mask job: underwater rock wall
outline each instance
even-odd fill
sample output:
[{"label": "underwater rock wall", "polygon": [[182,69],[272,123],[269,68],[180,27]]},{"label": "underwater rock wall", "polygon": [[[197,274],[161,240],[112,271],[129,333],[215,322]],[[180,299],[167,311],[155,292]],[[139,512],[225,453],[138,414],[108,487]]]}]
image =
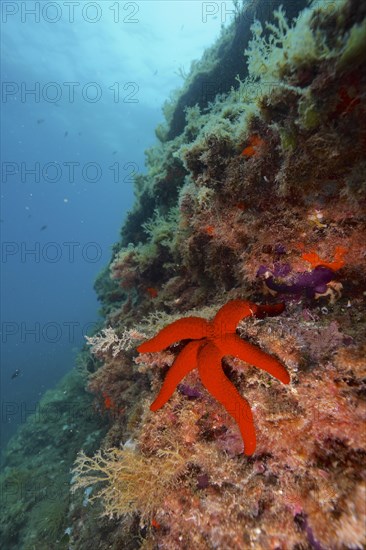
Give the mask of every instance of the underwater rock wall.
[{"label": "underwater rock wall", "polygon": [[[69,508],[67,536],[70,548],[219,549],[360,549],[365,547],[366,449],[365,275],[366,133],[366,12],[362,2],[313,3],[293,22],[286,15],[286,8],[275,11],[271,23],[254,22],[244,58],[242,44],[229,54],[244,68],[234,88],[222,93],[206,108],[177,97],[175,114],[157,133],[161,141],[146,153],[148,173],[135,178],[136,202],[121,231],[121,241],[114,246],[111,262],[97,280],[96,287],[105,318],[104,328],[88,339],[89,351],[98,362],[86,361],[87,388],[94,396],[94,410],[109,422],[109,430],[97,454],[84,447],[74,464],[72,501]],[[289,373],[290,383],[227,353],[211,371],[226,378],[231,389],[235,387],[249,404],[257,439],[255,451],[248,455],[238,427],[241,421],[221,394],[221,404],[215,397],[215,384],[191,340],[202,336],[197,327],[189,333],[192,316],[210,319],[230,300],[249,301],[252,313],[256,304],[272,305],[277,316],[244,314],[235,331],[232,312],[225,321],[228,335],[265,352],[265,361]],[[194,367],[159,410],[149,410],[177,357],[191,357],[186,350],[196,351]],[[159,351],[140,345],[159,331],[182,318]],[[230,45],[241,24],[239,16],[225,35]],[[180,121],[183,104],[187,104],[184,127],[169,126],[175,115]],[[211,325],[204,337],[210,343],[220,340]],[[215,47],[213,51],[225,54],[228,49]]]},{"label": "underwater rock wall", "polygon": [[[274,21],[266,26],[256,21],[246,50],[248,75],[204,110],[198,105],[187,107],[184,131],[173,133],[147,153],[148,174],[136,180],[136,205],[122,229],[122,241],[115,249],[108,273],[119,291],[118,301],[109,301],[101,278],[99,288],[106,314],[105,331],[92,337],[91,350],[104,365],[90,376],[89,388],[112,415],[111,426],[101,452],[92,457],[81,452],[75,466],[75,489],[103,485],[93,497],[103,505],[105,516],[115,518],[111,526],[116,547],[249,549],[362,548],[366,543],[364,527],[366,490],[364,464],[366,456],[365,409],[365,258],[366,44],[365,10],[361,4],[352,1],[305,9],[292,24],[281,7],[274,14]],[[148,410],[178,354],[186,353],[182,344],[168,347],[175,340],[166,341],[162,351],[136,354],[136,346],[173,322],[193,315],[211,320],[222,305],[235,298],[262,304],[285,303],[285,311],[276,317],[246,318],[238,324],[237,334],[280,362],[291,375],[287,386],[236,357],[225,356],[221,365],[226,377],[249,402],[253,416],[258,446],[252,456],[245,456],[238,424],[223,406],[202,385],[202,361],[186,377],[165,405],[155,412]],[[86,540],[82,529],[73,536],[76,548],[83,548]],[[194,333],[176,331],[176,341]],[[235,54],[244,63],[240,48]]]},{"label": "underwater rock wall", "polygon": [[95,414],[91,395],[85,391],[85,378],[81,369],[72,371],[66,375],[56,388],[47,391],[37,405],[33,415],[24,402],[16,408],[10,401],[8,408],[13,407],[12,414],[21,422],[19,428],[3,451],[0,484],[1,513],[0,518],[0,540],[2,549],[18,549],[31,550],[35,548],[50,549],[56,548],[60,550],[69,548],[70,521],[68,517],[71,501],[69,492],[71,475],[70,470],[80,447],[91,454],[97,450],[106,432],[106,422],[102,415]]},{"label": "underwater rock wall", "polygon": [[[247,47],[251,36],[250,25],[256,19],[264,25],[266,21],[273,22],[274,12],[281,4],[281,0],[258,0],[249,4],[246,8],[240,9],[237,2],[237,14],[235,20],[227,29],[223,29],[222,34],[215,45],[206,51],[201,60],[192,62],[191,72],[187,75],[183,75],[185,79],[183,89],[172,92],[171,97],[165,103],[163,109],[166,121],[156,129],[156,135],[163,143],[171,142],[172,148],[167,144],[164,150],[166,154],[175,149],[174,142],[184,131],[184,142],[190,141],[191,135],[187,131],[186,108],[197,106],[201,111],[210,110],[210,105],[218,94],[227,94],[232,87],[237,88],[238,77],[244,81],[248,74],[248,68],[241,55]],[[147,154],[147,163],[150,168],[150,178],[156,177],[158,186],[153,193],[147,189],[145,176],[138,177],[136,188],[139,194],[132,213],[122,229],[122,245],[143,240],[145,236],[141,229],[143,222],[154,213],[155,208],[165,211],[176,204],[177,194],[183,185],[186,172],[182,163],[173,161],[169,154],[169,162],[159,162],[159,173],[155,172],[153,168],[156,163],[152,155],[160,155],[161,151],[152,149]],[[287,15],[291,20],[307,3],[303,0],[294,0],[288,4]],[[245,101],[258,92],[248,83],[247,90],[242,94]],[[272,85],[270,81],[265,84],[267,88]],[[264,35],[270,31],[264,27]]]},{"label": "underwater rock wall", "polygon": [[[108,274],[120,292],[117,301],[109,301],[100,278],[99,291],[106,314],[105,331],[92,337],[91,350],[104,365],[90,376],[89,388],[112,415],[110,431],[99,454],[91,457],[81,452],[75,466],[75,489],[103,485],[94,497],[113,521],[110,526],[115,546],[124,548],[327,549],[363,548],[366,543],[364,527],[366,490],[364,466],[366,456],[365,409],[365,273],[366,25],[364,6],[352,1],[306,8],[292,24],[281,7],[267,26],[256,21],[246,50],[248,74],[230,92],[218,96],[207,110],[195,105],[187,108],[183,132],[175,131],[147,153],[148,174],[136,180],[136,204],[123,227],[121,243],[116,246]],[[185,353],[183,344],[168,347],[175,340],[195,337],[188,329],[171,329],[170,336],[155,354],[148,344],[136,355],[136,347],[169,324],[193,315],[211,320],[223,304],[236,299],[269,304],[285,303],[285,311],[276,317],[246,318],[238,324],[237,334],[277,360],[291,374],[288,386],[236,357],[225,356],[221,365],[226,377],[249,402],[253,416],[258,446],[252,456],[245,456],[237,422],[207,389],[216,382],[202,384],[202,358],[179,386],[166,404],[154,413],[149,409],[177,355]],[[72,538],[77,548],[85,547],[85,535],[82,529]],[[244,60],[239,48],[236,57]]]},{"label": "underwater rock wall", "polygon": [[[215,98],[217,94],[227,94],[232,87],[236,87],[238,75],[243,81],[247,76],[247,66],[238,54],[246,49],[251,36],[250,25],[255,19],[264,24],[274,22],[274,11],[284,3],[279,0],[274,0],[270,2],[266,0],[257,0],[240,9],[238,1],[238,10],[235,23],[229,27],[215,46],[208,50],[202,60],[195,65],[181,92],[171,113],[165,139],[171,141],[183,132],[186,123],[185,112],[186,108],[198,105],[201,110],[206,109]],[[306,2],[302,0],[297,0],[289,3],[286,8],[287,17],[291,20],[306,6]]]}]

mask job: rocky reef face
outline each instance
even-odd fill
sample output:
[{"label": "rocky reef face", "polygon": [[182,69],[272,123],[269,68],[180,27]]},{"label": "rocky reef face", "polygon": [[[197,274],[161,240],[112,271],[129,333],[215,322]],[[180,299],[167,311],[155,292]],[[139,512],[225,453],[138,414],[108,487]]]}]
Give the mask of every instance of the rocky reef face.
[{"label": "rocky reef face", "polygon": [[[88,388],[95,398],[95,410],[109,419],[109,430],[98,453],[80,453],[74,467],[69,542],[71,548],[217,549],[360,549],[365,547],[366,372],[365,309],[366,101],[366,12],[362,2],[342,1],[330,4],[316,2],[291,22],[282,8],[275,10],[271,24],[253,23],[245,57],[238,46],[236,60],[248,65],[234,87],[221,93],[204,108],[187,100],[188,88],[167,107],[167,126],[156,131],[161,142],[146,152],[148,174],[135,178],[136,203],[124,225],[110,263],[95,283],[105,317],[104,329],[89,338],[89,349],[99,364],[87,363]],[[255,453],[246,457],[237,422],[203,385],[197,369],[192,369],[162,408],[154,412],[149,409],[174,361],[192,337],[187,336],[157,352],[137,353],[138,345],[178,319],[195,316],[211,319],[231,299],[260,304],[286,304],[278,316],[246,317],[237,324],[236,336],[276,358],[290,374],[290,383],[286,385],[234,355],[222,358],[223,373],[251,406],[257,439]],[[240,14],[205,60],[220,67],[220,55],[232,48],[244,14]],[[186,105],[183,131],[171,121],[180,120],[182,105]]]},{"label": "rocky reef face", "polygon": [[[75,487],[100,486],[94,497],[116,523],[110,524],[114,547],[169,548],[340,549],[365,547],[365,426],[365,321],[364,302],[366,122],[365,79],[366,25],[364,7],[353,1],[307,8],[291,23],[281,7],[268,26],[255,22],[247,48],[247,75],[205,108],[186,102],[185,125],[180,132],[159,128],[161,143],[147,152],[148,173],[136,180],[136,204],[125,224],[109,268],[97,282],[109,332],[97,334],[89,344],[104,365],[90,376],[89,388],[111,413],[111,427],[100,455],[80,454],[75,467]],[[261,304],[285,303],[285,311],[276,317],[246,318],[237,325],[237,335],[278,359],[290,372],[291,382],[285,385],[234,356],[223,357],[224,375],[251,404],[258,444],[252,457],[245,456],[237,422],[204,387],[196,368],[190,372],[165,405],[155,412],[148,410],[184,344],[166,345],[162,351],[135,354],[139,344],[176,320],[196,315],[211,320],[222,305],[235,298]],[[184,93],[171,108],[170,122],[178,119]],[[82,529],[74,533],[75,547],[82,548],[86,538]],[[230,42],[236,35],[240,17],[222,39]]]},{"label": "rocky reef face", "polygon": [[[148,173],[136,181],[137,201],[125,224],[109,268],[97,285],[110,332],[94,336],[91,349],[104,365],[90,376],[89,388],[114,416],[102,452],[92,457],[80,453],[75,468],[76,489],[104,482],[95,497],[113,519],[114,546],[152,548],[344,549],[365,547],[365,497],[364,461],[366,456],[364,307],[366,102],[366,20],[363,6],[352,1],[306,8],[291,24],[280,7],[269,24],[254,23],[247,49],[247,75],[205,108],[179,98],[167,129],[159,129],[161,143],[147,152]],[[236,333],[278,359],[290,372],[291,382],[286,386],[236,357],[224,356],[222,367],[226,377],[251,404],[258,444],[252,457],[245,456],[238,426],[226,409],[206,390],[196,368],[190,372],[165,405],[154,413],[148,409],[184,344],[164,345],[159,352],[136,354],[136,346],[166,326],[190,315],[211,319],[222,305],[235,298],[262,304],[285,303],[285,311],[277,317],[246,318],[239,323]],[[172,132],[184,100],[186,104],[184,129]],[[240,16],[222,39],[232,44],[239,25]],[[82,548],[85,540],[83,531],[74,534],[75,546]],[[111,279],[114,283],[116,300],[110,300]]]}]

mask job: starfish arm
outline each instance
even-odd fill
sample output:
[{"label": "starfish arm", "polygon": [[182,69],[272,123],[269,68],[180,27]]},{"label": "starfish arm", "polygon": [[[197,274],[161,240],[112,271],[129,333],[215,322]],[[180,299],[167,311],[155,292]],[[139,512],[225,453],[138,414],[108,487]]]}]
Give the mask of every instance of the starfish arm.
[{"label": "starfish arm", "polygon": [[150,410],[155,411],[161,408],[170,398],[174,392],[177,386],[187,374],[197,366],[197,354],[202,342],[193,341],[187,344],[187,346],[179,353],[169,370],[165,378],[160,391],[157,397],[150,407]]},{"label": "starfish arm", "polygon": [[219,309],[213,321],[213,325],[215,330],[215,334],[220,337],[224,334],[231,333],[235,333],[236,328],[240,320],[246,317],[255,315],[258,308],[257,304],[242,300],[232,300]]},{"label": "starfish arm", "polygon": [[193,339],[197,340],[206,337],[208,333],[208,322],[204,319],[197,317],[187,317],[178,320],[163,328],[156,336],[140,345],[137,349],[138,353],[155,352],[161,351],[174,343],[184,339]]},{"label": "starfish arm", "polygon": [[238,335],[228,335],[215,343],[219,348],[223,356],[228,355],[237,357],[254,366],[263,370],[264,370],[285,384],[290,383],[290,378],[289,374],[285,368],[277,359],[261,350],[257,347],[243,340]]},{"label": "starfish arm", "polygon": [[252,412],[249,404],[239,393],[235,387],[228,379],[223,372],[221,364],[221,354],[219,349],[212,343],[208,343],[201,348],[198,355],[198,365],[200,377],[203,384],[213,397],[224,406],[228,413],[232,416],[239,426],[244,445],[244,453],[249,456],[254,453],[256,445],[256,438]]}]

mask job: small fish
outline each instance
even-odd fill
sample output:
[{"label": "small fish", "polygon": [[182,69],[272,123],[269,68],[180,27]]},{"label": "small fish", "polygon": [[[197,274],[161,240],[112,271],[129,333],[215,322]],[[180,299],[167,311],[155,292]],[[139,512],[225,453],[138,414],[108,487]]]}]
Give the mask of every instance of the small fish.
[{"label": "small fish", "polygon": [[40,118],[42,119],[37,119],[37,124],[41,124],[46,120],[44,119]]},{"label": "small fish", "polygon": [[42,231],[46,229],[47,227],[47,225],[43,225],[40,229],[40,231]]},{"label": "small fish", "polygon": [[116,155],[117,153],[117,151],[113,151],[112,155]]},{"label": "small fish", "polygon": [[158,69],[156,69],[153,74],[155,77],[158,73]]},{"label": "small fish", "polygon": [[11,379],[14,379],[18,377],[21,373],[20,369],[17,368],[13,373],[11,376]]},{"label": "small fish", "polygon": [[68,131],[65,131],[64,136],[65,137],[69,136],[68,135]]}]

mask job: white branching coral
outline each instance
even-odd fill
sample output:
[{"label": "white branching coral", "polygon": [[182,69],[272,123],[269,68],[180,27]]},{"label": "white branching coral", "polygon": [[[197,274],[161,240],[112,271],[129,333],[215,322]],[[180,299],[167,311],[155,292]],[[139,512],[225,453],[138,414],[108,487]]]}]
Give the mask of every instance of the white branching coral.
[{"label": "white branching coral", "polygon": [[92,354],[99,358],[103,358],[108,355],[112,355],[112,357],[116,357],[123,351],[131,349],[136,345],[136,341],[142,340],[146,338],[145,334],[134,329],[124,330],[120,338],[112,327],[108,327],[101,330],[101,332],[91,337],[86,336],[87,343],[91,346],[91,350]]}]

